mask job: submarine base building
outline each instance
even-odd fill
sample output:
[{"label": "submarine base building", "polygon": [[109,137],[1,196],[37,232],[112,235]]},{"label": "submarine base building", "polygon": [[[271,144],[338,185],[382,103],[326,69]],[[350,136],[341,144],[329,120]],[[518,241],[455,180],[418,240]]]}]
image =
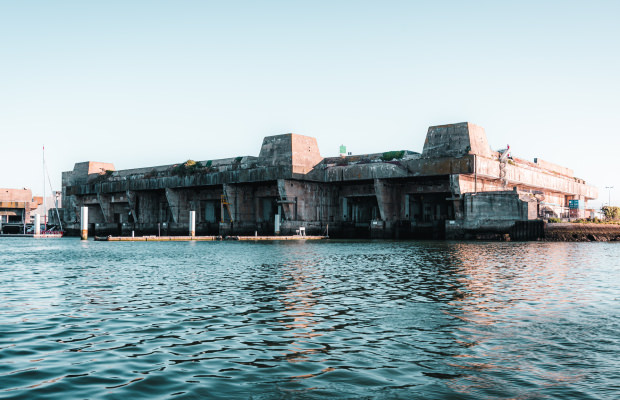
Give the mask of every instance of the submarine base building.
[{"label": "submarine base building", "polygon": [[78,235],[80,228],[80,207],[88,207],[89,231],[90,235],[187,235],[191,210],[195,212],[197,235],[292,235],[302,227],[308,235],[326,235],[342,238],[492,238],[498,235],[510,235],[515,239],[533,239],[540,237],[544,218],[572,216],[579,217],[588,201],[598,197],[597,189],[574,177],[573,170],[538,159],[533,162],[511,157],[490,149],[484,129],[470,122],[429,127],[422,153],[407,151],[391,151],[383,153],[322,158],[315,138],[294,134],[287,134],[265,137],[258,157],[250,156],[117,171],[111,163],[89,162],[75,163],[74,170],[62,173],[63,207],[62,217],[68,235]]}]

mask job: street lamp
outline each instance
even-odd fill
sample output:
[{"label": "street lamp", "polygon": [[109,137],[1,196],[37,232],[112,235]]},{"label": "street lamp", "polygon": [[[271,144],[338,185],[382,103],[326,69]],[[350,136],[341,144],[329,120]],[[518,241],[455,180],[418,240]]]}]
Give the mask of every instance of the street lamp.
[{"label": "street lamp", "polygon": [[608,189],[608,206],[610,206],[611,208],[610,197],[611,189],[615,188],[613,187],[615,186],[608,186],[604,188],[607,189]]}]

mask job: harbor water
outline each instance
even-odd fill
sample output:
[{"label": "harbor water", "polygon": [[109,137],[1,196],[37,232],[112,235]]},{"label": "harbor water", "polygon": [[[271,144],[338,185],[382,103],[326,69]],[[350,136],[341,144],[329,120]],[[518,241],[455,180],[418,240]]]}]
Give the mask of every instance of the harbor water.
[{"label": "harbor water", "polygon": [[0,398],[49,399],[199,399],[203,398],[268,399],[620,399],[620,243],[345,241],[274,242],[95,242],[69,238],[54,240],[0,238]]}]

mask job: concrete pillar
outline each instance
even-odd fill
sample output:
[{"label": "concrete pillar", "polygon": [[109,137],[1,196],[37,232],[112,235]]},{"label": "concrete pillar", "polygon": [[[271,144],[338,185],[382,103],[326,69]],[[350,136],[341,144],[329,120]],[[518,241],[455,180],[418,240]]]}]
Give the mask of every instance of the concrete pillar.
[{"label": "concrete pillar", "polygon": [[280,214],[276,214],[274,218],[274,231],[275,235],[279,235],[280,233]]},{"label": "concrete pillar", "polygon": [[405,204],[404,202],[405,210],[405,219],[410,220],[412,219],[410,213],[410,196],[409,194],[405,194]]},{"label": "concrete pillar", "polygon": [[81,228],[81,240],[87,240],[88,238],[88,207],[84,206],[82,207],[81,208],[80,220]]},{"label": "concrete pillar", "polygon": [[461,192],[460,175],[456,174],[452,174],[449,178],[450,192],[452,193],[452,197],[459,197],[461,194]]},{"label": "concrete pillar", "polygon": [[38,236],[39,235],[41,234],[40,225],[40,216],[39,214],[35,214],[34,223],[34,234]]},{"label": "concrete pillar", "polygon": [[465,216],[463,206],[464,200],[460,199],[457,199],[453,201],[454,212],[454,216],[455,220],[461,220],[465,218]]},{"label": "concrete pillar", "polygon": [[196,211],[189,211],[189,235],[194,238],[195,234],[196,214]]}]

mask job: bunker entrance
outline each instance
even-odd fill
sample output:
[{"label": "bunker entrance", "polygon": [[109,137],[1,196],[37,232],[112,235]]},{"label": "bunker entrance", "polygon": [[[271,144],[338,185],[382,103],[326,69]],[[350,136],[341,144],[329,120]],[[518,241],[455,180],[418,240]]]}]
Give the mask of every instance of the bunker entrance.
[{"label": "bunker entrance", "polygon": [[202,222],[211,223],[219,223],[221,219],[221,200],[208,200],[201,202],[201,208],[203,211],[203,217]]},{"label": "bunker entrance", "polygon": [[371,221],[380,219],[380,214],[376,196],[372,195],[373,196],[365,196],[347,197],[347,213],[350,217],[350,221],[360,226],[369,226]]},{"label": "bunker entrance", "polygon": [[261,197],[259,200],[259,207],[260,207],[258,215],[258,222],[265,222],[270,223],[274,221],[274,217],[278,214],[278,205],[276,201],[276,197]]},{"label": "bunker entrance", "polygon": [[275,227],[275,217],[279,212],[282,219],[284,217],[283,212],[278,206],[276,197],[260,197],[258,200],[258,208],[256,217],[256,232],[261,235],[273,235]]},{"label": "bunker entrance", "polygon": [[409,206],[410,210],[410,220],[417,225],[432,225],[435,223],[454,219],[454,207],[452,201],[446,199],[452,195],[449,193],[439,193],[437,194],[430,194],[410,195],[409,198],[410,202]]},{"label": "bunker entrance", "polygon": [[219,234],[219,223],[221,220],[222,213],[221,211],[221,199],[212,199],[208,200],[204,200],[199,203],[201,213],[199,219],[200,223],[196,229],[202,234],[215,235]]}]

